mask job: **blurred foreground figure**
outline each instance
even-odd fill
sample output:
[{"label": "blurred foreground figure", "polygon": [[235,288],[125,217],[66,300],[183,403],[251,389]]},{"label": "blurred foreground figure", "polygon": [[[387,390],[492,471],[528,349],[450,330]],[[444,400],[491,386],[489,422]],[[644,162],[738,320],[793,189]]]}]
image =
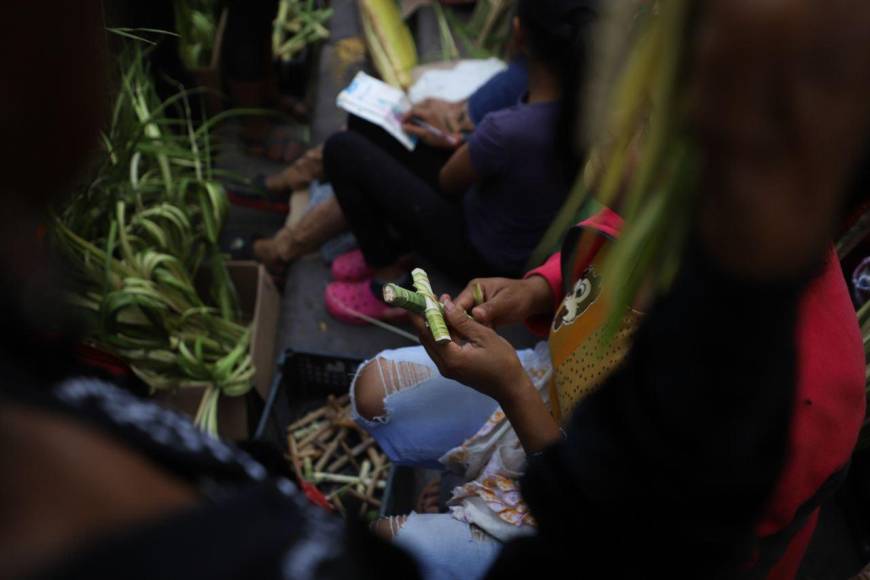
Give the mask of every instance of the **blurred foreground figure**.
[{"label": "blurred foreground figure", "polygon": [[47,203],[65,192],[85,170],[107,112],[106,39],[99,2],[54,3],[50,11],[29,2],[14,2],[4,10],[11,25],[0,41],[0,127],[3,133],[2,227],[0,231],[0,272],[4,334],[0,344],[0,471],[0,578],[351,578],[384,577],[366,563],[378,553],[397,576],[413,578],[416,574],[411,560],[370,536],[366,530],[349,531],[341,520],[310,504],[293,483],[240,450],[202,434],[186,419],[100,381],[71,377],[69,349],[61,341],[45,339],[60,333],[72,342],[74,336],[64,324],[58,282],[37,240],[37,225],[45,220]]}]

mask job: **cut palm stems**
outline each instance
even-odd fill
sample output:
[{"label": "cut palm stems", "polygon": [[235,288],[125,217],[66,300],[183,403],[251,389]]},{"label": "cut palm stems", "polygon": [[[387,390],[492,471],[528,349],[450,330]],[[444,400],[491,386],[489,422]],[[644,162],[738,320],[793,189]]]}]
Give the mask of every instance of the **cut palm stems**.
[{"label": "cut palm stems", "polygon": [[473,299],[476,307],[482,305],[485,301],[485,296],[484,291],[482,287],[479,283],[475,283],[473,290]]},{"label": "cut palm stems", "polygon": [[349,497],[360,502],[360,515],[367,515],[372,519],[377,517],[389,472],[390,464],[368,433],[361,429],[352,418],[348,394],[338,398],[330,396],[324,406],[306,415],[288,428],[288,460],[299,478],[317,486],[331,504],[342,514],[346,513],[345,502]]},{"label": "cut palm stems", "polygon": [[414,286],[418,294],[424,298],[425,302],[424,316],[431,333],[436,343],[444,343],[452,340],[442,312],[442,307],[434,295],[427,273],[422,269],[416,267],[411,274]]},{"label": "cut palm stems", "polygon": [[383,292],[383,296],[384,300],[388,305],[404,309],[424,317],[426,309],[426,301],[425,297],[417,292],[412,291],[392,283],[384,285]]},{"label": "cut palm stems", "polygon": [[[425,316],[426,308],[426,297],[419,292],[409,290],[393,283],[389,283],[384,286],[382,293],[384,302],[391,306],[405,309],[418,315]],[[475,307],[483,304],[485,300],[482,287],[477,283],[473,290],[473,296]],[[443,314],[443,305],[438,303],[439,308]]]}]

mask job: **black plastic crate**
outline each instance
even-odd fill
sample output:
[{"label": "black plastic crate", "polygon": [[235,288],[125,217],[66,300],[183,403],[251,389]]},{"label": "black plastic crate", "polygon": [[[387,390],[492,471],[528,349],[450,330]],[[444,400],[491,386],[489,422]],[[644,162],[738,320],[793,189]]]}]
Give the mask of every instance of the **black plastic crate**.
[{"label": "black plastic crate", "polygon": [[286,447],[285,431],[287,426],[313,408],[323,404],[324,400],[330,395],[340,396],[348,392],[353,377],[357,369],[363,361],[357,358],[336,356],[328,354],[287,350],[279,361],[277,372],[268,396],[254,438],[271,440],[282,447]]},{"label": "black plastic crate", "polygon": [[314,398],[321,398],[330,394],[341,395],[347,393],[355,373],[363,361],[359,359],[320,354],[288,351],[285,356],[283,368],[283,382],[286,388],[291,390],[295,397],[299,400]]}]

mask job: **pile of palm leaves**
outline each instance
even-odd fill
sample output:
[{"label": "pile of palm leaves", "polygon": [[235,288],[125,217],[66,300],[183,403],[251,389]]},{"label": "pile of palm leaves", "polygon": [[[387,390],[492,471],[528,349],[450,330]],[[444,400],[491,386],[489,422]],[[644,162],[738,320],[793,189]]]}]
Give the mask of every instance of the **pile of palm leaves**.
[{"label": "pile of palm leaves", "polygon": [[[157,96],[139,44],[127,48],[120,58],[120,83],[99,160],[90,180],[57,208],[51,238],[74,276],[69,302],[85,317],[89,339],[95,346],[122,357],[153,391],[193,387],[206,389],[195,421],[209,433],[217,433],[217,403],[220,395],[239,396],[250,390],[254,369],[249,355],[250,331],[240,323],[234,288],[229,278],[224,257],[218,250],[218,237],[228,210],[227,198],[211,167],[210,121],[194,126],[186,91],[161,102]],[[193,280],[206,280],[207,294],[199,291]]]}]

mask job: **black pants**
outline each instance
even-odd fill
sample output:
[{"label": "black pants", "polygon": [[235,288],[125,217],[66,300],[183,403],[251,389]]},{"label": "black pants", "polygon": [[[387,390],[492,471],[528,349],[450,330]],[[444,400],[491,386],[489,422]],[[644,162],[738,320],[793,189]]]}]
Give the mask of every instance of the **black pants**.
[{"label": "black pants", "polygon": [[398,159],[382,149],[357,132],[349,131],[332,135],[324,146],[324,168],[333,186],[338,201],[368,263],[373,267],[383,267],[395,263],[402,255],[413,251],[427,258],[458,282],[464,282],[474,277],[517,274],[495,270],[476,251],[469,240],[461,200],[445,198],[437,188],[415,173]]},{"label": "black pants", "polygon": [[452,151],[434,148],[419,142],[414,150],[410,151],[384,130],[376,125],[354,115],[348,115],[348,129],[365,137],[368,141],[388,154],[432,187],[438,189],[440,171],[452,155]]}]

